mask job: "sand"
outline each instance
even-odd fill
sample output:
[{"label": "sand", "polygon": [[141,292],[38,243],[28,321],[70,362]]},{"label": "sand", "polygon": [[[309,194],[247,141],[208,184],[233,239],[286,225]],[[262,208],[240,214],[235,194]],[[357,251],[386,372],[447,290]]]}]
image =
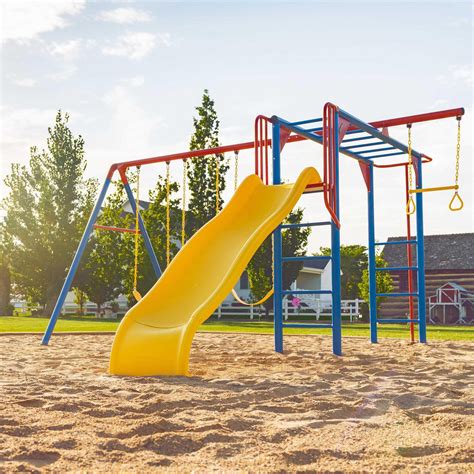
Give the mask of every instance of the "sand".
[{"label": "sand", "polygon": [[38,336],[0,336],[0,471],[70,471],[107,472],[193,471],[292,472],[296,471],[351,472],[463,472],[474,471],[474,394],[474,344],[463,342],[434,342],[427,346],[388,339],[373,347],[366,339],[348,338],[344,340],[345,357],[337,358],[331,355],[330,338],[318,336],[291,336],[286,338],[286,354],[273,353],[271,336],[258,335],[198,334],[193,347],[190,378],[148,378],[111,377],[106,373],[112,335],[55,336],[49,348],[40,346]]}]

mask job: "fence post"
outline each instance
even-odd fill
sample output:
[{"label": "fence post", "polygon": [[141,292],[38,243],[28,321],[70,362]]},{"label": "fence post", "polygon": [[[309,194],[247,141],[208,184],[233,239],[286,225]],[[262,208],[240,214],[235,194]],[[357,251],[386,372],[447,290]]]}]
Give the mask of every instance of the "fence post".
[{"label": "fence post", "polygon": [[254,318],[254,306],[250,306],[250,320],[253,320]]},{"label": "fence post", "polygon": [[222,311],[221,304],[220,306],[219,304],[217,313],[218,319],[221,319]]}]

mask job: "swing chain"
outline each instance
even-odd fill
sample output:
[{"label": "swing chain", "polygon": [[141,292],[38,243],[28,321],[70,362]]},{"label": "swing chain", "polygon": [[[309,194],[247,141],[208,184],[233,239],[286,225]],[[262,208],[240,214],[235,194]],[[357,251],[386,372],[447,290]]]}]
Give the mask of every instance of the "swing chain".
[{"label": "swing chain", "polygon": [[187,181],[188,163],[185,158],[183,161],[183,166],[182,199],[182,211],[181,234],[181,246],[184,247],[186,239],[186,229],[185,231],[186,223],[186,191]]},{"label": "swing chain", "polygon": [[416,210],[416,206],[412,194],[409,192],[412,190],[413,172],[412,148],[412,143],[411,132],[412,124],[407,124],[408,134],[408,174],[409,178],[408,189],[408,200],[406,204],[406,215],[410,215],[414,214]]},{"label": "swing chain", "polygon": [[[455,190],[452,198],[449,204],[449,209],[452,211],[458,211],[462,209],[464,205],[464,203],[460,196],[458,191],[459,187],[458,181],[459,181],[460,152],[461,144],[461,116],[457,116],[456,118],[458,122],[457,131],[456,157],[455,160]],[[456,199],[458,203],[456,207],[454,204]]]},{"label": "swing chain", "polygon": [[237,189],[238,181],[238,176],[239,156],[239,152],[240,151],[236,150],[234,152],[234,193]]},{"label": "swing chain", "polygon": [[139,200],[140,196],[139,192],[140,182],[140,171],[141,167],[137,165],[137,183],[136,188],[135,211],[135,224],[134,247],[134,267],[133,288],[132,293],[136,300],[138,301],[142,298],[141,294],[137,291],[138,275],[138,263],[139,241],[139,208],[140,202]]},{"label": "swing chain", "polygon": [[166,261],[168,266],[170,262],[170,163],[168,160],[166,163]]}]

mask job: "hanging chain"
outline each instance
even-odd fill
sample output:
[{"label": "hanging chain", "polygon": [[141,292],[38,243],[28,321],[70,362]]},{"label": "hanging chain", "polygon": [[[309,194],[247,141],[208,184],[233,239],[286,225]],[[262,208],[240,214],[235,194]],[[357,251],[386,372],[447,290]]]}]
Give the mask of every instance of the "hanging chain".
[{"label": "hanging chain", "polygon": [[134,247],[134,267],[133,286],[133,290],[132,292],[137,301],[142,298],[137,289],[138,277],[138,262],[139,240],[139,219],[140,193],[139,189],[140,185],[140,166],[137,166],[137,184],[136,188],[135,211],[135,224]]},{"label": "hanging chain", "polygon": [[186,232],[185,228],[186,224],[186,198],[187,176],[187,166],[188,164],[186,158],[183,161],[183,166],[182,199],[182,211],[181,234],[181,247],[183,247],[185,243],[186,237]]},{"label": "hanging chain", "polygon": [[220,178],[220,171],[219,160],[218,155],[216,155],[215,160],[216,165],[215,166],[215,184],[216,200],[215,205],[216,215],[218,214],[219,210],[219,206],[220,182],[219,184]]},{"label": "hanging chain", "polygon": [[238,150],[235,150],[234,153],[234,192],[236,191],[238,183],[238,174],[239,158],[239,154]]},{"label": "hanging chain", "polygon": [[455,181],[456,191],[458,188],[459,172],[460,158],[461,136],[461,116],[457,117],[458,124],[457,131],[457,139],[456,152],[455,173]]},{"label": "hanging chain", "polygon": [[408,200],[406,204],[406,212],[408,216],[414,213],[416,209],[415,203],[411,193],[412,188],[413,176],[413,170],[412,149],[412,145],[411,130],[412,124],[407,124],[408,134],[408,178]]},{"label": "hanging chain", "polygon": [[167,266],[170,262],[170,163],[168,160],[166,163],[166,256]]}]

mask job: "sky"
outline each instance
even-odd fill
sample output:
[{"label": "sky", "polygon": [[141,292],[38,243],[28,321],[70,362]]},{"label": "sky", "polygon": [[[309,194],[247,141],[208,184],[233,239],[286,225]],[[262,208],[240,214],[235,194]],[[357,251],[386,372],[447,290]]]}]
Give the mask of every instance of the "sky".
[{"label": "sky", "polygon": [[[472,94],[473,82],[472,3],[459,1],[377,2],[336,1],[328,2],[217,2],[101,1],[70,0],[52,1],[1,1],[1,19],[1,184],[0,197],[7,196],[3,180],[13,162],[28,163],[30,146],[45,147],[48,126],[52,125],[58,108],[69,113],[72,132],[84,136],[88,175],[103,180],[111,163],[187,150],[192,130],[192,117],[206,87],[210,91],[221,123],[221,143],[226,144],[253,140],[253,120],[258,114],[277,115],[291,121],[320,117],[327,100],[365,121],[371,121],[463,106],[467,112],[462,121],[460,191],[465,203],[464,211],[453,213],[448,211],[449,192],[425,194],[425,234],[472,232],[474,220],[472,146]],[[425,186],[453,185],[456,141],[456,122],[455,118],[413,126],[413,148],[435,158],[424,170]],[[367,193],[356,161],[341,156],[341,243],[367,244]],[[380,241],[405,232],[404,178],[401,169],[376,171],[376,238]],[[322,147],[306,142],[285,147],[282,157],[282,178],[292,181],[304,166],[314,166],[321,172]],[[307,220],[327,220],[321,194],[305,195],[301,201]],[[153,166],[142,169],[143,191],[152,186],[164,167]],[[252,152],[240,153],[239,181],[254,170]],[[312,233],[309,252],[328,244],[329,235],[322,230]],[[406,127],[395,127],[389,133],[406,143]],[[179,181],[183,173],[180,162],[172,165],[172,176]],[[227,199],[231,193],[233,177],[230,172]]]}]

